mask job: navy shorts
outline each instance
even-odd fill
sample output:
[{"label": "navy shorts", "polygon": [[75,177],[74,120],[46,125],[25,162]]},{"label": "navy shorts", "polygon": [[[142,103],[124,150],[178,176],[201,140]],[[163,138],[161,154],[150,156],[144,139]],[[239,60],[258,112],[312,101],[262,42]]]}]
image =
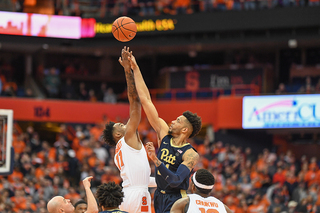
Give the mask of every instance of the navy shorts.
[{"label": "navy shorts", "polygon": [[179,199],[183,197],[187,196],[185,190],[182,190],[176,193],[165,193],[159,192],[161,191],[157,189],[155,192],[154,197],[154,204],[155,212],[158,213],[170,213],[170,211],[174,203]]}]

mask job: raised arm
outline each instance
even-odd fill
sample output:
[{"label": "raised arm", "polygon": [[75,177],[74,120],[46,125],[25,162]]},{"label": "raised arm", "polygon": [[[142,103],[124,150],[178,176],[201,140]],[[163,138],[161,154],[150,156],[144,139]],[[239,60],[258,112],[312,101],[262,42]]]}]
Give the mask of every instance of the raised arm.
[{"label": "raised arm", "polygon": [[90,182],[93,177],[91,176],[86,178],[83,181],[83,183],[85,190],[87,198],[87,201],[88,205],[86,213],[98,213],[98,206],[95,198],[90,188],[91,186]]},{"label": "raised arm", "polygon": [[134,74],[134,78],[136,86],[137,91],[142,105],[148,119],[150,123],[153,128],[157,133],[159,141],[158,143],[161,143],[162,138],[166,135],[167,135],[169,127],[168,126],[164,120],[160,118],[159,117],[158,113],[153,103],[152,102],[150,94],[148,89],[145,83],[138,65],[137,64],[134,56],[132,54],[130,59],[131,65],[131,69],[133,70]]},{"label": "raised arm", "polygon": [[128,98],[130,106],[130,118],[128,122],[126,127],[125,138],[127,144],[132,147],[136,149],[140,149],[142,147],[138,139],[137,141],[137,134],[136,134],[138,126],[140,122],[141,116],[141,105],[135,85],[133,73],[131,71],[131,67],[129,59],[131,55],[129,51],[129,46],[128,48],[124,47],[122,50],[121,57],[119,58],[119,62],[124,68],[127,85]]}]

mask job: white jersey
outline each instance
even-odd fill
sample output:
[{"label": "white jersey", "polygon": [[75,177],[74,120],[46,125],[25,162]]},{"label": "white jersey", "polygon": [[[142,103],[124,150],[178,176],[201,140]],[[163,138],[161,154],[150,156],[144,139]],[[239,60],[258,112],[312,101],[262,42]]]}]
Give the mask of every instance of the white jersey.
[{"label": "white jersey", "polygon": [[133,213],[147,212],[151,212],[151,198],[148,189],[151,171],[147,155],[145,148],[141,142],[142,147],[139,151],[131,147],[125,142],[124,137],[123,137],[117,142],[116,149],[114,159],[116,165],[120,171],[120,175],[123,181],[122,185],[124,194],[124,198],[123,202],[120,207],[121,210]]},{"label": "white jersey", "polygon": [[189,207],[187,213],[227,213],[226,209],[225,209],[224,205],[221,201],[216,198],[211,196],[206,198],[203,197],[197,194],[189,194],[188,196],[190,200],[189,203]]}]

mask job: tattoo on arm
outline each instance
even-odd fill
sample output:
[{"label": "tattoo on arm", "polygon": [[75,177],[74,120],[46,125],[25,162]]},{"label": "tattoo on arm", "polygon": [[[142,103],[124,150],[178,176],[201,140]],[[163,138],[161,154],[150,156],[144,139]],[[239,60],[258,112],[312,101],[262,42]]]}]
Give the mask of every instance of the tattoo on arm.
[{"label": "tattoo on arm", "polygon": [[127,83],[128,96],[129,100],[132,99],[134,101],[139,101],[139,97],[136,89],[134,78],[134,76],[131,70],[125,70],[126,81]]},{"label": "tattoo on arm", "polygon": [[186,162],[186,165],[191,171],[197,162],[198,162],[199,156],[197,153],[193,152],[189,153],[186,156],[186,157],[184,161]]},{"label": "tattoo on arm", "polygon": [[155,163],[156,167],[159,167],[160,166],[162,162],[157,158]]},{"label": "tattoo on arm", "polygon": [[184,213],[187,213],[189,207],[189,203],[190,201],[188,198],[186,201],[186,204],[184,208]]}]

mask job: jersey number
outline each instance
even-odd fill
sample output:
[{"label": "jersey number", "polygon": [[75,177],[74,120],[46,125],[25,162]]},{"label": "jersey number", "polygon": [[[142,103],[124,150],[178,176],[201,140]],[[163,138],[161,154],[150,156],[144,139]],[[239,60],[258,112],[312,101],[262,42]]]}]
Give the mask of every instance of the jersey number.
[{"label": "jersey number", "polygon": [[198,209],[202,212],[200,213],[218,213],[220,212],[215,209],[208,209],[206,212],[205,208],[200,208]]},{"label": "jersey number", "polygon": [[147,197],[143,196],[145,197],[142,197],[141,213],[142,212],[148,212]]},{"label": "jersey number", "polygon": [[117,165],[119,169],[120,170],[122,169],[120,168],[124,166],[122,155],[122,151],[120,150],[116,155]]}]

